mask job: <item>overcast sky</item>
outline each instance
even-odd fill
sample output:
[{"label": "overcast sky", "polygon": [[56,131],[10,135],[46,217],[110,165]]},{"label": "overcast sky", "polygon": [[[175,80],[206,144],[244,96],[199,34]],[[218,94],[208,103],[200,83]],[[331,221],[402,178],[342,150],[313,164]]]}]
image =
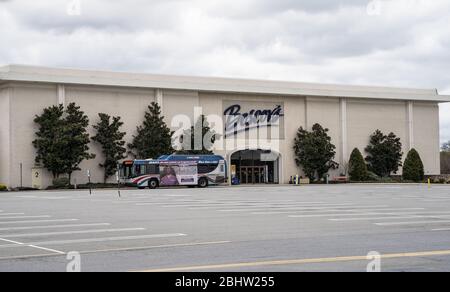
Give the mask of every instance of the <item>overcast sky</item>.
[{"label": "overcast sky", "polygon": [[[0,64],[23,64],[156,73],[255,78],[332,83],[379,85],[426,88],[437,88],[441,94],[450,94],[450,0],[387,0],[383,1],[357,0],[334,1],[328,0],[149,0],[0,0]],[[441,107],[441,141],[450,140],[450,106],[445,105]]]}]

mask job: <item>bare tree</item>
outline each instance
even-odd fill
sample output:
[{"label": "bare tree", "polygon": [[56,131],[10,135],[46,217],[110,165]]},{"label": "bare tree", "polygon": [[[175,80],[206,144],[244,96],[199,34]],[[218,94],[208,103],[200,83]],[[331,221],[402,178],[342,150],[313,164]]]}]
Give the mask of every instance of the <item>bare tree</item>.
[{"label": "bare tree", "polygon": [[441,174],[450,174],[450,152],[446,152],[444,151],[440,153],[441,167]]}]

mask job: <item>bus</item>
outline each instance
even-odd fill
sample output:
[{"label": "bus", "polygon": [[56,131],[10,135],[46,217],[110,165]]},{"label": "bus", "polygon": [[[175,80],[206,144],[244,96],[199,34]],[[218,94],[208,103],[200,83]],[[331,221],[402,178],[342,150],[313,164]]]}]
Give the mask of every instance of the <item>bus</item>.
[{"label": "bus", "polygon": [[214,155],[177,155],[176,154],[162,156],[155,160],[151,159],[145,160],[129,160],[125,161],[121,164],[120,173],[121,180],[128,185],[136,186],[140,189],[148,188],[153,189],[160,187],[179,186],[187,186],[204,188],[210,185],[219,185],[227,182],[227,165],[225,160],[222,156]]}]

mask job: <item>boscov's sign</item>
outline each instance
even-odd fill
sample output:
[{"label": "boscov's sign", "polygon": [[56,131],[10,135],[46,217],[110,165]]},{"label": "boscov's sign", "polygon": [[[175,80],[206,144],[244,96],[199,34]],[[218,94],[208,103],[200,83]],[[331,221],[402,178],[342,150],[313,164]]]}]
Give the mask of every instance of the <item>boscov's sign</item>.
[{"label": "boscov's sign", "polygon": [[284,139],[284,104],[282,103],[261,102],[255,101],[234,101],[226,100],[224,103],[224,112],[225,136],[231,136],[236,134],[254,129],[273,128],[277,128],[278,139]]}]

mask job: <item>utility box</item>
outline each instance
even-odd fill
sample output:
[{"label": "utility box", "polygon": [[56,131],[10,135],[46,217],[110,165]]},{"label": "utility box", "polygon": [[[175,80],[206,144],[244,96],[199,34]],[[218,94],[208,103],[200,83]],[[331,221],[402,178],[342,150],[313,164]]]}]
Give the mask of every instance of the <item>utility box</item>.
[{"label": "utility box", "polygon": [[38,167],[34,167],[33,169],[32,167],[32,187],[36,189],[42,189],[42,168]]}]

